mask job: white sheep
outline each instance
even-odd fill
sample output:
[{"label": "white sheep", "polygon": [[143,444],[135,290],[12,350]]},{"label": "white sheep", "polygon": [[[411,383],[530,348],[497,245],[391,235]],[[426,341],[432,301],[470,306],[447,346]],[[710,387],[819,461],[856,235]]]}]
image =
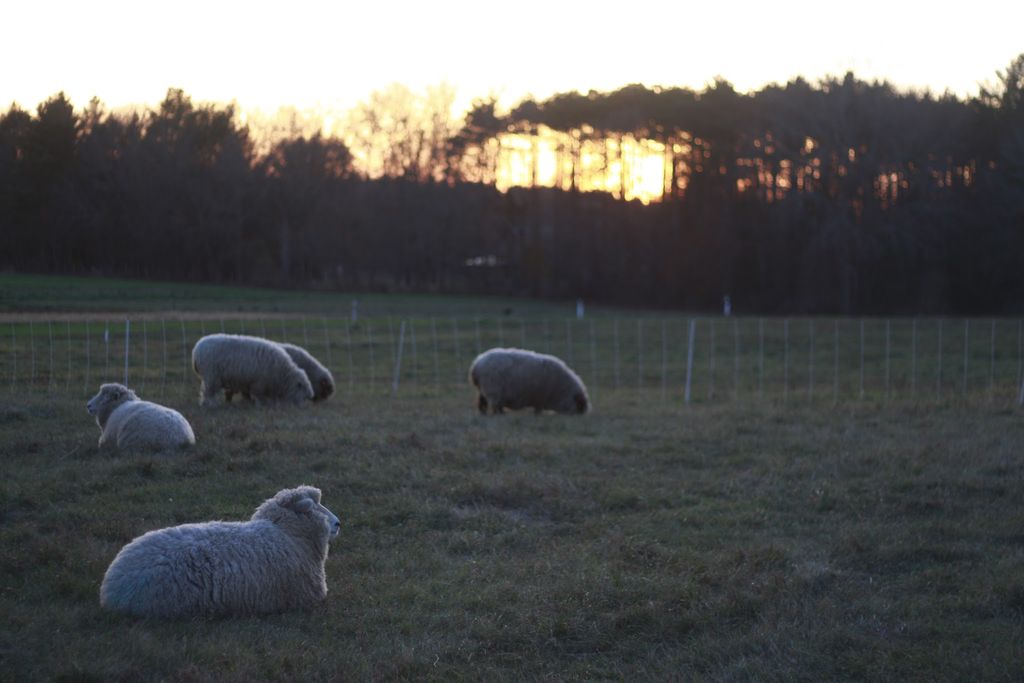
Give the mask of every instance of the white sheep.
[{"label": "white sheep", "polygon": [[582,414],[588,412],[590,404],[586,388],[580,377],[560,359],[554,356],[516,348],[493,348],[478,355],[470,367],[469,378],[478,391],[478,408],[482,414],[492,413],[497,414],[506,409],[534,408],[536,413],[546,410]]},{"label": "white sheep", "polygon": [[135,392],[121,384],[108,383],[101,385],[99,392],[86,404],[89,414],[94,416],[101,431],[99,447],[103,449],[146,451],[167,451],[192,447],[196,442],[194,432],[188,421],[179,412],[167,407],[139,399]]},{"label": "white sheep", "polygon": [[327,593],[325,567],[329,541],[339,534],[340,520],[320,503],[321,491],[311,485],[282,490],[259,506],[248,522],[215,521],[174,526],[145,533],[124,546],[108,568],[100,587],[100,603],[104,608],[134,616],[164,618],[242,616],[312,608],[324,601]]},{"label": "white sheep", "polygon": [[280,343],[280,345],[290,357],[307,375],[314,391],[313,401],[318,401],[326,399],[334,393],[335,389],[334,379],[330,371],[302,347],[288,343]]},{"label": "white sheep", "polygon": [[200,391],[200,405],[212,404],[221,390],[227,391],[228,400],[235,391],[259,401],[287,400],[297,404],[313,398],[314,393],[308,376],[277,343],[262,338],[242,335],[212,334],[203,337],[197,341],[192,352],[192,367],[202,380]]}]

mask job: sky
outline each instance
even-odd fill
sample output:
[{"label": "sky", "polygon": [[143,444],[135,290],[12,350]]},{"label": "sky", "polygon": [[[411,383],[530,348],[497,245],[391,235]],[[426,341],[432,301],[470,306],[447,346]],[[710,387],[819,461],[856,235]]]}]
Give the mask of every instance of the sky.
[{"label": "sky", "polygon": [[632,83],[699,88],[721,76],[741,91],[756,90],[771,82],[784,83],[799,74],[811,81],[852,71],[865,80],[886,79],[899,87],[973,96],[1024,49],[1024,2],[1001,0],[906,2],[898,0],[737,2],[633,0],[622,4],[525,0],[513,3],[466,0],[326,2],[290,1],[181,0],[171,3],[107,0],[60,2],[37,0],[6,3],[0,48],[0,108],[15,102],[28,110],[62,89],[78,107],[96,95],[110,108],[159,103],[169,87],[181,87],[197,102],[236,102],[242,108],[272,112],[283,106],[326,112],[343,112],[395,82],[417,91],[445,82],[456,89],[456,105],[463,110],[473,99],[495,94],[506,108],[528,95],[542,98],[564,91],[610,90]]}]

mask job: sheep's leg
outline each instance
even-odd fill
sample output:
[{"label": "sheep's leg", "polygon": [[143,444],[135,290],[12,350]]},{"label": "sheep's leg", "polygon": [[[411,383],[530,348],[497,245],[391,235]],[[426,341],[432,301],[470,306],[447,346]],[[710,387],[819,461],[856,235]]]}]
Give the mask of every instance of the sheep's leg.
[{"label": "sheep's leg", "polygon": [[478,399],[478,408],[479,412],[483,415],[487,415],[488,409],[488,402],[486,398],[483,394],[479,394]]},{"label": "sheep's leg", "polygon": [[235,392],[233,390],[229,389],[225,389],[225,402],[230,403],[232,400]]}]

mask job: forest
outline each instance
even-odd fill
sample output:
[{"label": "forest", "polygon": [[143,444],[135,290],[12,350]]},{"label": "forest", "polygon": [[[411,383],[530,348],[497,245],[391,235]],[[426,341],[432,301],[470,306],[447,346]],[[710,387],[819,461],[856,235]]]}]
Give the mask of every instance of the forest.
[{"label": "forest", "polygon": [[[111,113],[97,98],[79,109],[61,92],[28,111],[13,103],[0,117],[0,268],[22,272],[123,276],[149,279],[353,291],[457,292],[583,299],[618,304],[714,312],[729,294],[738,313],[1001,315],[1024,311],[1024,53],[971,98],[899,90],[887,82],[865,82],[850,74],[811,83],[799,78],[744,94],[720,79],[700,90],[629,85],[613,92],[561,93],[544,100],[528,99],[501,113],[493,99],[476,100],[463,119],[453,120],[439,104],[377,95],[355,112],[346,135],[293,129],[268,138],[258,135],[235,105],[196,103],[181,89],[171,89],[157,108]],[[664,156],[664,192],[653,202],[628,201],[626,190],[588,188],[583,154],[598,158],[605,171],[617,166],[626,139],[654,141]],[[555,181],[499,189],[503,138],[536,139],[541,129],[557,134]]]}]

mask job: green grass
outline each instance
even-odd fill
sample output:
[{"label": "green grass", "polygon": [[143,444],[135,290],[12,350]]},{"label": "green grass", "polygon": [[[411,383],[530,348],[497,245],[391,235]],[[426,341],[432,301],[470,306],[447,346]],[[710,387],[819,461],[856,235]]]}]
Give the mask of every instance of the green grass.
[{"label": "green grass", "polygon": [[[4,680],[517,680],[541,678],[627,680],[1020,680],[1024,673],[1024,429],[1019,413],[998,410],[763,407],[741,404],[660,407],[651,392],[606,390],[595,414],[580,419],[520,414],[488,419],[476,415],[468,386],[436,394],[426,386],[392,397],[340,394],[325,404],[275,411],[240,405],[201,411],[191,396],[166,398],[191,419],[200,443],[194,454],[171,458],[100,454],[83,401],[60,392],[0,393],[0,614],[0,677]],[[179,622],[140,621],[103,613],[98,606],[98,584],[120,546],[146,530],[190,521],[243,518],[280,487],[314,483],[344,525],[327,562],[329,597],[321,610],[250,619]]]}]

